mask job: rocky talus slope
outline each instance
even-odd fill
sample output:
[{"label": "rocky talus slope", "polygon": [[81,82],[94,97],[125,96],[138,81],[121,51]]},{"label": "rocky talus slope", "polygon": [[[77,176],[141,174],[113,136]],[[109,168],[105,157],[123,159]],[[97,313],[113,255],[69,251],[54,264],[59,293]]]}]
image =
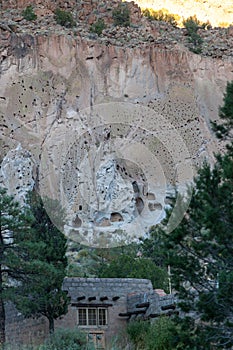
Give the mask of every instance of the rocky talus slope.
[{"label": "rocky talus slope", "polygon": [[[2,0],[0,25],[3,30],[7,28],[16,34],[25,33],[32,33],[36,35],[42,34],[49,35],[51,32],[61,34],[84,38],[87,40],[93,39],[97,42],[105,44],[111,44],[119,46],[136,47],[142,47],[152,45],[169,49],[173,49],[176,44],[187,46],[189,42],[186,29],[174,27],[167,23],[155,21],[149,21],[142,15],[140,7],[134,2],[128,2],[128,6],[130,10],[130,16],[131,26],[127,28],[113,26],[112,10],[118,6],[121,0],[101,1],[89,0],[77,2],[70,0],[66,2],[60,0],[55,2],[50,0],[45,1],[39,0],[30,1],[28,0]],[[198,33],[203,39],[202,55],[221,58],[233,57],[233,25],[226,28],[213,28],[209,30],[199,29]],[[56,23],[54,19],[54,12],[57,7],[72,12],[77,26],[71,30],[65,29]],[[100,37],[90,32],[90,25],[96,22],[99,19],[103,19],[106,25],[106,28]],[[26,6],[34,3],[34,8],[37,18],[35,21],[31,22],[25,20],[22,15],[22,11]]]},{"label": "rocky talus slope", "polygon": [[[199,31],[204,40],[202,55],[193,54],[186,48],[187,34],[184,29],[174,28],[165,23],[148,21],[142,17],[139,6],[130,2],[131,24],[128,28],[113,26],[112,10],[120,1],[79,1],[55,2],[61,7],[72,12],[77,25],[69,29],[56,24],[54,17],[55,1],[33,1],[37,19],[32,22],[25,21],[21,14],[23,8],[28,4],[28,0],[2,1],[0,31],[0,83],[1,183],[22,200],[24,193],[35,185],[39,187],[42,195],[59,199],[67,211],[67,220],[66,232],[73,241],[78,241],[88,245],[104,247],[123,243],[142,235],[154,224],[160,221],[164,214],[164,208],[169,202],[170,191],[177,185],[181,187],[191,180],[197,166],[206,158],[212,163],[214,152],[220,148],[211,132],[210,121],[216,120],[227,80],[233,80],[232,39],[232,28]],[[107,26],[100,37],[90,32],[90,25],[98,18],[103,18]]]}]

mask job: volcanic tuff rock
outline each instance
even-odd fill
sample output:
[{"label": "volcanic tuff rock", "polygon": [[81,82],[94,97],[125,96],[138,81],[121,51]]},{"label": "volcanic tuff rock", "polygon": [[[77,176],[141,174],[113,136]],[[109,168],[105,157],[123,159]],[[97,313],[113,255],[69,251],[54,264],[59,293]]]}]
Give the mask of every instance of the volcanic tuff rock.
[{"label": "volcanic tuff rock", "polygon": [[[51,27],[51,15],[45,16],[34,23],[27,23],[22,20],[20,26],[15,22],[10,22],[9,13],[4,15],[6,20],[1,26],[1,46],[0,61],[1,83],[0,87],[1,149],[2,168],[0,181],[21,199],[23,187],[30,189],[35,182],[39,187],[42,195],[59,199],[67,211],[66,232],[72,240],[95,246],[107,246],[119,244],[140,236],[164,216],[163,208],[169,203],[169,191],[176,185],[181,187],[191,180],[195,167],[206,157],[213,162],[213,152],[220,148],[213,136],[210,127],[210,120],[216,120],[227,81],[233,79],[233,62],[231,57],[226,55],[224,59],[195,55],[177,43],[156,43],[148,39],[151,28],[149,24],[127,29],[111,27],[99,38],[91,37],[83,23],[72,29],[65,29],[55,24]],[[153,38],[159,37],[158,31],[154,29]],[[116,33],[107,37],[108,30]],[[10,14],[15,18],[15,10]]]}]

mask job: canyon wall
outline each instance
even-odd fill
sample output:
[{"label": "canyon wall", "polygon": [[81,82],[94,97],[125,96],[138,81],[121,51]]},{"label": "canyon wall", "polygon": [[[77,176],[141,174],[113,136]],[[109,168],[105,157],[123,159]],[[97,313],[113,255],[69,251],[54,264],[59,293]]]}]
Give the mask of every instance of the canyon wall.
[{"label": "canyon wall", "polygon": [[[0,178],[1,184],[9,189],[21,201],[26,190],[36,186],[40,189],[41,194],[60,201],[67,211],[67,224],[65,230],[70,239],[88,245],[105,247],[127,243],[144,234],[164,216],[164,209],[169,203],[171,193],[175,186],[182,188],[191,181],[196,168],[206,158],[210,163],[214,161],[213,153],[220,149],[211,130],[209,121],[218,119],[218,111],[227,82],[233,79],[233,59],[215,59],[193,54],[179,44],[170,49],[150,43],[133,48],[100,43],[93,39],[81,37],[77,34],[19,34],[1,29],[0,79],[1,157],[2,162]],[[54,209],[47,207],[48,212],[55,221]]]}]

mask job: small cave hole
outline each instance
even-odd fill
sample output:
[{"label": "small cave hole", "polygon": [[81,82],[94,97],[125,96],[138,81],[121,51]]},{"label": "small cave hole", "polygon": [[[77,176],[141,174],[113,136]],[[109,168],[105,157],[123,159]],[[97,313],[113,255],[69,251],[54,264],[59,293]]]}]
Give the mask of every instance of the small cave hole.
[{"label": "small cave hole", "polygon": [[74,221],[73,222],[73,227],[74,225],[77,229],[77,227],[81,227],[82,223],[81,219],[77,216],[79,215],[76,215],[76,217]]},{"label": "small cave hole", "polygon": [[139,187],[136,181],[135,181],[133,182],[132,183],[133,189],[135,193],[139,193],[140,191],[139,192]]},{"label": "small cave hole", "polygon": [[111,214],[110,221],[113,222],[119,222],[123,221],[123,218],[121,214],[116,212],[112,213]]},{"label": "small cave hole", "polygon": [[136,199],[136,207],[139,214],[141,214],[144,208],[144,204],[143,200],[139,197],[137,198]]},{"label": "small cave hole", "polygon": [[151,211],[160,210],[161,212],[162,208],[162,205],[159,203],[151,203],[151,201],[148,205],[149,210]]},{"label": "small cave hole", "polygon": [[156,199],[154,193],[148,193],[147,196],[148,200],[155,200]]}]

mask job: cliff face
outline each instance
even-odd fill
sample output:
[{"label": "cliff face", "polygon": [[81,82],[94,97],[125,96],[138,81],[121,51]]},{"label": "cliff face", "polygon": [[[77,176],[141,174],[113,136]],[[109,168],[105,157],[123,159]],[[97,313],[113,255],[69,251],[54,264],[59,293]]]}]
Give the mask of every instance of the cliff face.
[{"label": "cliff face", "polygon": [[169,191],[174,185],[183,186],[192,179],[194,168],[206,157],[213,162],[213,152],[219,148],[210,130],[210,120],[216,120],[227,80],[233,80],[233,63],[231,59],[223,60],[204,57],[191,53],[182,46],[176,45],[171,49],[150,44],[135,48],[101,43],[77,35],[53,34],[46,35],[16,34],[2,29],[1,36],[0,94],[1,140],[1,182],[21,199],[23,191],[32,187],[34,182],[38,185],[42,195],[59,199],[67,210],[68,220],[66,231],[72,240],[95,246],[105,247],[126,242],[140,236],[163,217],[163,209],[169,201]]}]

